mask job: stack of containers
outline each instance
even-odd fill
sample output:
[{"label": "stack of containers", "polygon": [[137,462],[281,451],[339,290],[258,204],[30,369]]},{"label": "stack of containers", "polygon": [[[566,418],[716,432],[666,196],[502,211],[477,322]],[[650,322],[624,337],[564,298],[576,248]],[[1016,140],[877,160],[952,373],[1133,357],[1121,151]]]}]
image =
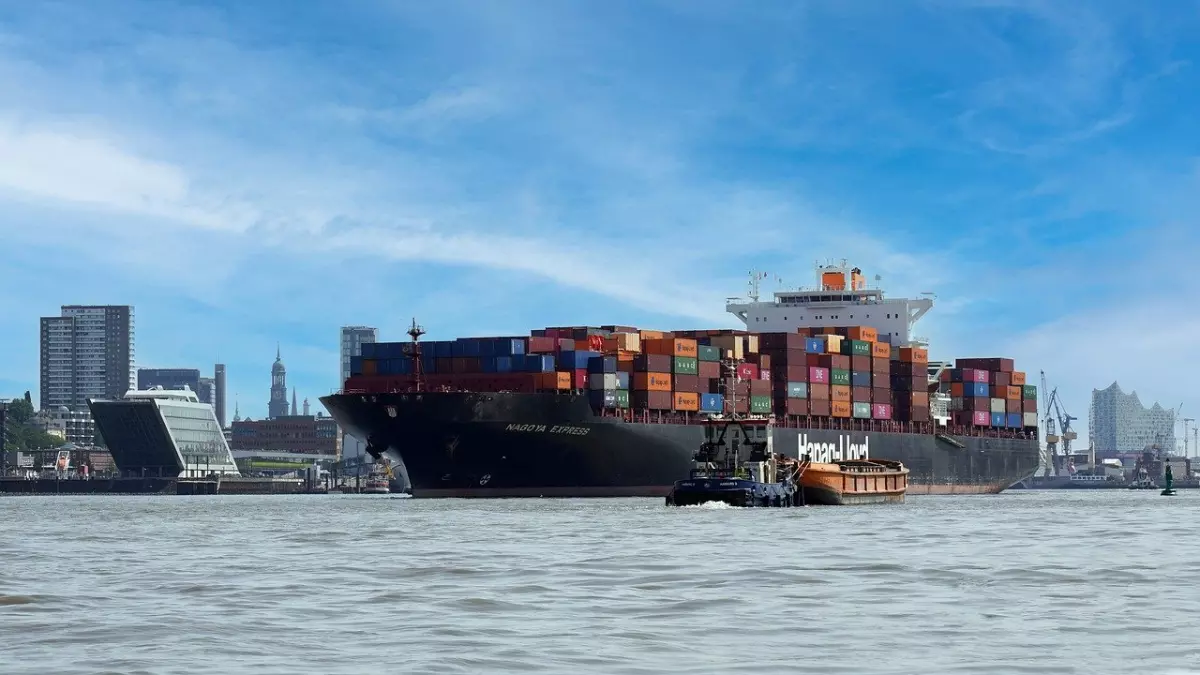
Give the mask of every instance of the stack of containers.
[{"label": "stack of containers", "polygon": [[[846,339],[842,339],[841,350],[842,355],[848,357],[850,369],[847,377],[850,388],[851,416],[856,419],[870,419],[872,415],[872,391],[873,379],[871,362],[874,344],[877,340],[877,333],[875,329],[867,327],[851,327],[846,330]],[[837,377],[833,383],[837,384]]]},{"label": "stack of containers", "polygon": [[[723,404],[719,405],[716,402],[724,397],[704,399],[706,394],[720,394],[721,360],[721,348],[702,343],[703,337],[697,344],[697,364],[698,387],[701,398],[701,411],[717,413],[723,411]],[[711,407],[717,405],[716,410]]]},{"label": "stack of containers", "polygon": [[[634,357],[630,401],[631,407],[636,410],[670,410],[673,404],[672,385],[673,356],[644,352]],[[642,338],[643,350],[647,345],[648,341],[643,331]]]},{"label": "stack of containers", "polygon": [[[1016,429],[1037,427],[1037,410],[1036,387],[1026,384],[1025,373],[1014,370],[1013,359],[998,357],[956,359],[955,368],[949,375],[953,394],[955,378],[966,379],[987,383],[987,423],[979,412],[983,407],[981,403],[963,401],[963,414],[955,421],[976,426]],[[982,389],[976,386],[977,394]],[[967,412],[971,413],[968,420]]]},{"label": "stack of containers", "polygon": [[588,362],[588,394],[592,407],[598,409],[624,409],[630,406],[629,386],[630,382],[630,373],[617,370],[618,361],[616,355],[602,355],[590,358]]},{"label": "stack of containers", "polygon": [[698,345],[696,339],[671,337],[667,338],[644,340],[643,349],[646,354],[654,354],[669,358],[671,362],[671,410],[685,412],[698,412],[700,408],[700,383],[697,353]]},{"label": "stack of containers", "polygon": [[[963,367],[956,361],[956,368],[943,372],[942,380],[949,383],[951,399],[948,408],[956,424],[964,426],[1004,426],[1004,400],[992,398],[991,374],[986,370]],[[999,425],[993,425],[995,414],[999,415]]]},{"label": "stack of containers", "polygon": [[816,400],[828,401],[828,416],[838,418],[851,418],[853,411],[851,396],[851,360],[849,356],[842,353],[844,340],[842,336],[828,332],[816,338],[824,342],[824,353],[808,354],[810,394],[810,408],[812,416],[825,416],[813,405]]},{"label": "stack of containers", "polygon": [[808,415],[808,356],[807,349],[810,341],[815,345],[814,350],[823,350],[824,346],[820,340],[815,340],[799,333],[764,333],[758,336],[760,352],[769,359],[771,388],[774,413],[780,416],[803,417]]},{"label": "stack of containers", "polygon": [[897,349],[891,349],[890,377],[893,393],[893,419],[903,422],[927,422],[931,421],[929,399],[928,353],[926,349],[914,347],[901,347]]},{"label": "stack of containers", "polygon": [[789,363],[785,373],[791,382],[800,382],[801,380],[791,378],[803,378],[808,401],[807,406],[809,416],[826,418],[831,416],[831,371],[829,367],[820,365],[824,357],[833,355],[828,353],[830,346],[829,336],[822,334],[816,329],[799,329],[798,334],[803,337],[804,362],[794,365]]},{"label": "stack of containers", "polygon": [[572,389],[585,390],[588,385],[588,367],[591,358],[603,355],[599,351],[573,349],[559,351],[556,358],[556,367],[558,371],[572,373]]}]

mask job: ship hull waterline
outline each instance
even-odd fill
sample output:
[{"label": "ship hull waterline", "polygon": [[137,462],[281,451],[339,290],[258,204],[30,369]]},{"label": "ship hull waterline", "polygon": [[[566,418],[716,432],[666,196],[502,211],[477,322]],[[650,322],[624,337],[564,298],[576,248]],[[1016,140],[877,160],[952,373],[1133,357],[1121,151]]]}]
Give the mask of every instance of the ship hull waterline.
[{"label": "ship hull waterline", "polygon": [[[406,476],[413,498],[481,498],[666,497],[677,480],[689,474],[693,455],[704,438],[700,425],[624,422],[591,414],[585,397],[528,394],[396,393],[388,394],[336,394],[320,399],[344,431],[367,442],[369,452],[389,458]],[[806,451],[845,452],[858,447],[873,457],[903,462],[910,470],[907,495],[996,494],[1037,471],[1039,453],[1036,439],[954,436],[952,443],[933,435],[776,427],[773,432],[774,451],[796,457]]]}]

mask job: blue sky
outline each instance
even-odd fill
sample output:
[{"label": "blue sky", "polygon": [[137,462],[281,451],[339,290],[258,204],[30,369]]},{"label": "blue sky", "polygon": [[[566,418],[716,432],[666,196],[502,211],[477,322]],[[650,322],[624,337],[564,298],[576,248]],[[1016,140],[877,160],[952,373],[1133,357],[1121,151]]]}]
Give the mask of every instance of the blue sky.
[{"label": "blue sky", "polygon": [[61,303],[134,304],[139,366],[208,367],[220,357],[244,414],[264,415],[275,343],[281,342],[290,382],[312,399],[337,387],[339,325],[365,322],[398,339],[413,315],[436,337],[522,332],[539,325],[617,322],[661,328],[730,325],[723,298],[743,292],[748,269],[765,269],[793,285],[809,283],[813,260],[846,256],[883,280],[891,295],[938,292],[938,305],[919,326],[939,357],[1008,353],[1064,390],[1071,412],[1085,420],[1089,390],[1117,381],[1149,398],[1190,409],[1200,371],[1200,319],[1196,316],[1200,139],[1192,118],[1198,102],[1197,3],[1099,3],[937,0],[885,3],[673,0],[595,3],[497,2],[8,2],[0,8],[0,312],[0,397],[37,388],[37,316],[56,314]]}]

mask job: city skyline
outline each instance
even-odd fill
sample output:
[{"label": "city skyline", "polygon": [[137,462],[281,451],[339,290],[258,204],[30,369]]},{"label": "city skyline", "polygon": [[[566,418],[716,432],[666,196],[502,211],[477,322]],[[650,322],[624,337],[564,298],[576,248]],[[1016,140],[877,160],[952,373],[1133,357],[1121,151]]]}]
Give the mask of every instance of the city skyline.
[{"label": "city skyline", "polygon": [[[377,325],[382,340],[403,340],[404,325],[415,315],[433,338],[518,333],[543,325],[620,323],[651,328],[737,327],[723,300],[744,292],[747,271],[761,268],[796,286],[810,282],[812,259],[849,258],[896,297],[936,292],[937,304],[918,326],[938,358],[1004,355],[1047,377],[1072,415],[1086,417],[1091,389],[1113,381],[1200,412],[1193,388],[1200,366],[1182,357],[1200,349],[1200,321],[1186,312],[1200,285],[1189,258],[1200,246],[1195,219],[1200,137],[1187,112],[1200,96],[1200,49],[1191,38],[1200,18],[1181,4],[1023,3],[810,3],[800,12],[772,3],[638,3],[617,7],[511,1],[503,12],[478,11],[471,3],[357,3],[352,7],[215,2],[193,5],[94,1],[63,10],[53,3],[16,3],[0,21],[0,60],[10,93],[0,105],[1,270],[30,283],[0,285],[0,310],[18,329],[0,333],[0,391],[12,396],[37,387],[38,345],[32,322],[68,300],[127,303],[138,307],[138,364],[228,364],[228,388],[247,414],[262,418],[276,342],[288,357],[288,381],[314,401],[334,388],[339,345],[330,338],[341,325]],[[180,251],[205,266],[181,269]],[[1170,325],[1170,342],[1150,327]]]}]

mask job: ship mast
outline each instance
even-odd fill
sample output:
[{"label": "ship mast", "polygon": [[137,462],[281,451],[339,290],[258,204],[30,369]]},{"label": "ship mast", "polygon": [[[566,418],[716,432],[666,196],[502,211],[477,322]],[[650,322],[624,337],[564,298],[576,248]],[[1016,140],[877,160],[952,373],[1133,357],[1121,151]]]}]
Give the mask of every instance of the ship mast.
[{"label": "ship mast", "polygon": [[423,391],[423,375],[421,351],[419,340],[426,332],[422,326],[418,325],[414,316],[411,326],[407,332],[411,339],[410,354],[412,361],[413,380],[415,391],[419,392]]}]

